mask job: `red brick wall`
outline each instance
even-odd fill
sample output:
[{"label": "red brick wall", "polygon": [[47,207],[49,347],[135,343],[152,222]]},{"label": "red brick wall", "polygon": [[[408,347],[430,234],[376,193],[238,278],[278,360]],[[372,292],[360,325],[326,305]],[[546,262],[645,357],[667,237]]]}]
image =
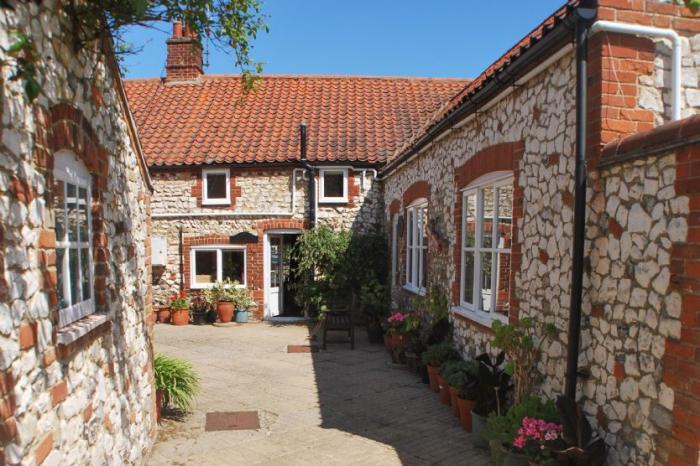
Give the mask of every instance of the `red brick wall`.
[{"label": "red brick wall", "polygon": [[188,28],[183,32],[181,27],[175,26],[173,29],[173,36],[166,41],[167,47],[166,80],[170,81],[185,80],[192,80],[201,76],[203,72],[202,50],[195,36],[190,32]]}]

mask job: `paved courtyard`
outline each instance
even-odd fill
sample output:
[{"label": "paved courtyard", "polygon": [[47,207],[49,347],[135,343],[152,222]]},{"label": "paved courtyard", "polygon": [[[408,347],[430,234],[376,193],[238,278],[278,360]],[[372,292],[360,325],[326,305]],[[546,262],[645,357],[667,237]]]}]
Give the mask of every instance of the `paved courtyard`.
[{"label": "paved courtyard", "polygon": [[[287,354],[288,344],[308,344],[306,327],[294,325],[251,324],[236,327],[186,326],[157,325],[155,331],[155,351],[190,360],[199,372],[202,386],[194,413],[182,421],[164,420],[149,465],[414,465],[433,464],[478,466],[489,464],[486,454],[471,447],[470,437],[461,427],[449,408],[440,404],[437,396],[404,368],[393,365],[383,346],[369,344],[363,331],[357,331],[359,342],[355,351],[351,351],[348,344],[329,344],[327,351],[314,354]],[[244,411],[257,410],[260,417],[260,430],[204,432],[205,413],[215,411]]]}]

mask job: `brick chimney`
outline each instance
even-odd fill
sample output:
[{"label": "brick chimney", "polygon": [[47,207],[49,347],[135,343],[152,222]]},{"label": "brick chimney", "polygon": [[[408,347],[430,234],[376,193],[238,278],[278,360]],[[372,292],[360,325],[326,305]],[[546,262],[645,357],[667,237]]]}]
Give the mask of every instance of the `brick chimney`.
[{"label": "brick chimney", "polygon": [[166,81],[183,81],[194,80],[200,77],[203,73],[203,62],[202,49],[196,36],[188,26],[183,27],[182,23],[176,21],[173,25],[173,36],[166,41],[167,47]]}]

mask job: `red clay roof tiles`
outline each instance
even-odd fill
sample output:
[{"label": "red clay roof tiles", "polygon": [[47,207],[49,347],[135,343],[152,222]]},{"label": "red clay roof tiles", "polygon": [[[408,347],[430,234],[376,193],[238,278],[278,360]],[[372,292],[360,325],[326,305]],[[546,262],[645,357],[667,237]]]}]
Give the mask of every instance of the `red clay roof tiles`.
[{"label": "red clay roof tiles", "polygon": [[135,80],[126,81],[126,89],[149,165],[189,165],[194,164],[287,162],[299,159],[298,125],[304,120],[308,126],[308,159],[316,162],[381,163],[401,146],[449,99],[466,86],[468,80],[454,79],[317,76],[265,76],[251,93],[244,95],[239,76],[208,76],[202,78],[200,82],[165,84],[159,79]]}]

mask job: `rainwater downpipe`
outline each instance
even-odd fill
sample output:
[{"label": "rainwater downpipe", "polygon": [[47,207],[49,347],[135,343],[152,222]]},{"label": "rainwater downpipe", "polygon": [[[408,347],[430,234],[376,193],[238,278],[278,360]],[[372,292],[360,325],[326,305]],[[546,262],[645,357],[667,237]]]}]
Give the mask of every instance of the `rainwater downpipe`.
[{"label": "rainwater downpipe", "polygon": [[307,126],[305,122],[302,122],[299,127],[300,143],[300,159],[302,166],[308,171],[308,191],[309,213],[309,228],[312,229],[315,227],[316,219],[316,202],[315,169],[307,162]]},{"label": "rainwater downpipe", "polygon": [[581,312],[583,281],[583,260],[584,254],[587,168],[586,161],[587,72],[587,43],[588,37],[598,32],[609,32],[671,39],[672,45],[671,91],[672,95],[672,120],[679,120],[681,116],[681,81],[682,53],[680,36],[673,30],[633,24],[605,21],[597,21],[591,25],[591,21],[595,15],[595,9],[578,8],[577,12],[576,33],[576,68],[577,80],[576,89],[577,95],[575,188],[573,260],[572,271],[571,300],[569,324],[565,394],[571,399],[576,400],[577,379],[579,375],[578,362],[581,327]]}]

